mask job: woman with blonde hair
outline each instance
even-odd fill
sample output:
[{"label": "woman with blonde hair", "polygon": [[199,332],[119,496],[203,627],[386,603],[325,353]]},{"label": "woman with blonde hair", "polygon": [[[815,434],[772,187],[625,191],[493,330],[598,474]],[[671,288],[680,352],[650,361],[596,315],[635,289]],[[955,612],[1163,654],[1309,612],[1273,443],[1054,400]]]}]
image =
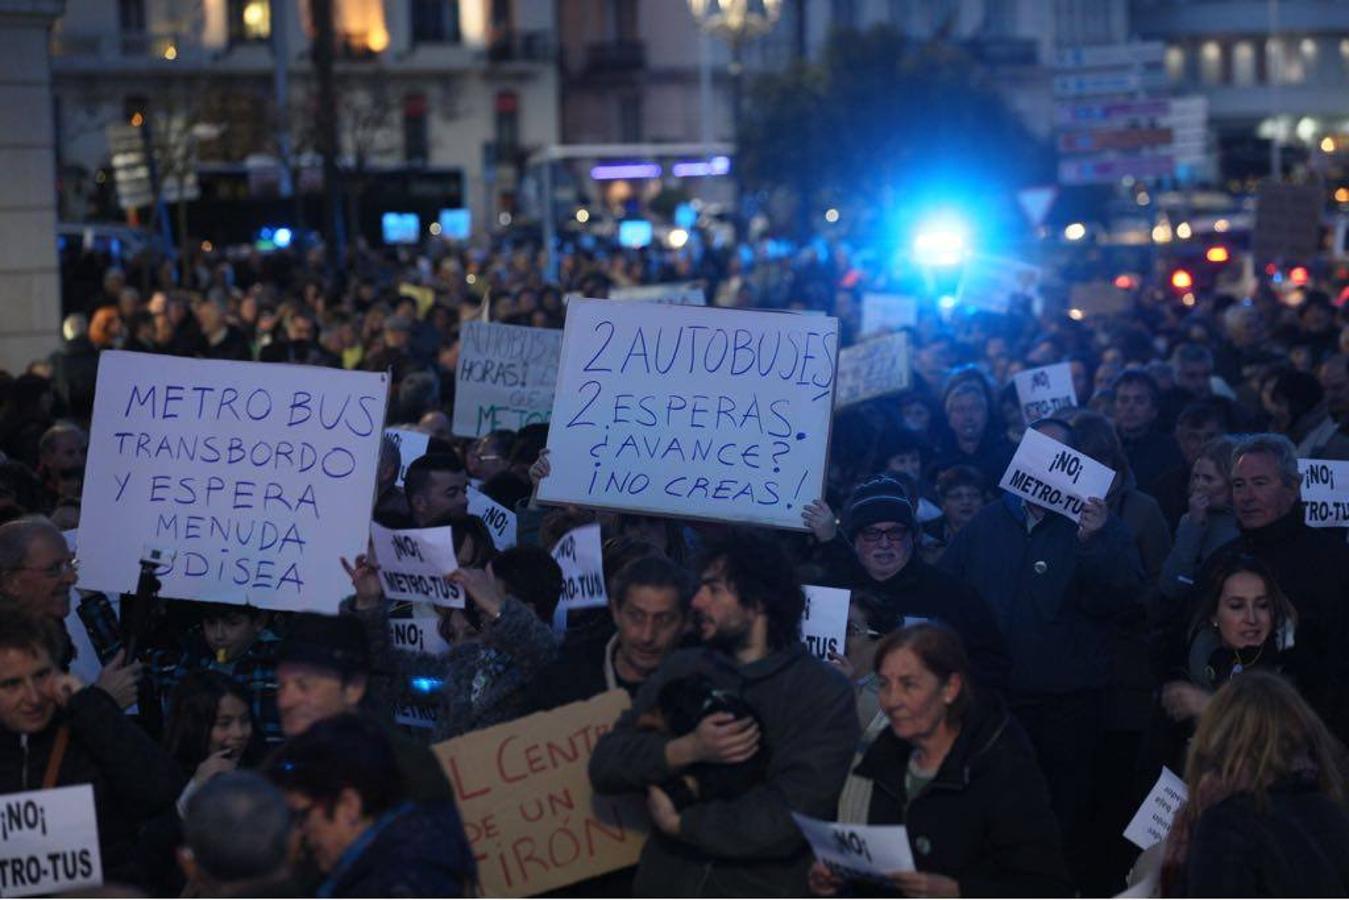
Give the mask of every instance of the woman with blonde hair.
[{"label": "woman with blonde hair", "polygon": [[1342,749],[1316,714],[1287,681],[1270,672],[1252,671],[1229,682],[1213,696],[1202,716],[1188,755],[1186,777],[1189,799],[1176,816],[1164,850],[1161,887],[1165,896],[1349,896],[1349,816],[1346,812]]}]

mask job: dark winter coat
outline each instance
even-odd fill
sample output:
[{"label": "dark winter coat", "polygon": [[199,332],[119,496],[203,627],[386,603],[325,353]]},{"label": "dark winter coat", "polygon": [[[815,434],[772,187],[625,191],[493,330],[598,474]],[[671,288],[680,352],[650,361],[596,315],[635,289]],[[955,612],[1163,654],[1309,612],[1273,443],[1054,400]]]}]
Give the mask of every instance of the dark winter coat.
[{"label": "dark winter coat", "polygon": [[141,825],[151,817],[171,811],[186,781],[177,763],[124,714],[107,693],[95,687],[87,687],[75,693],[44,731],[24,737],[7,731],[0,731],[0,794],[39,790],[60,725],[69,724],[70,739],[59,769],[56,787],[86,784],[92,785],[105,880],[139,884],[142,878],[134,857]]},{"label": "dark winter coat", "polygon": [[1267,809],[1260,809],[1250,794],[1232,796],[1205,811],[1198,821],[1186,861],[1185,890],[1191,897],[1343,897],[1349,894],[1349,813],[1310,784],[1301,783],[1270,790]]},{"label": "dark winter coat", "polygon": [[682,810],[679,839],[654,831],[643,849],[635,886],[635,896],[804,896],[812,854],[790,815],[793,810],[819,819],[830,819],[860,734],[851,688],[846,678],[796,644],[748,665],[738,665],[731,657],[703,647],[674,653],[639,691],[633,705],[597,743],[589,765],[590,779],[600,793],[644,792],[648,785],[663,783],[675,774],[665,762],[666,735],[637,727],[638,718],[657,705],[664,684],[697,673],[706,675],[717,687],[735,692],[753,708],[762,726],[761,744],[769,754],[766,778],[733,799],[698,802]]},{"label": "dark winter coat", "polygon": [[904,779],[913,747],[888,728],[876,739],[849,778],[839,810],[839,821],[860,821],[870,825],[905,825],[917,869],[940,874],[958,881],[961,896],[1068,896],[1072,894],[1057,822],[1050,805],[1049,793],[1031,745],[1023,730],[1000,705],[975,703],[967,712],[963,726],[932,782],[913,798],[907,796]]},{"label": "dark winter coat", "polygon": [[962,529],[940,560],[940,568],[971,586],[992,608],[1011,658],[1010,694],[1013,698],[1105,688],[1110,680],[1112,639],[1116,620],[1139,609],[1143,592],[1142,568],[1131,533],[1113,513],[1101,530],[1084,543],[1077,538],[1078,525],[1058,513],[1048,513],[1028,533],[1025,510],[1019,498],[1007,494],[983,509]]},{"label": "dark winter coat", "polygon": [[1167,472],[1185,464],[1184,458],[1174,438],[1169,434],[1159,432],[1153,427],[1137,437],[1126,437],[1121,434],[1121,441],[1139,490],[1155,496],[1156,484]]},{"label": "dark winter coat", "polygon": [[391,819],[377,824],[378,831],[359,855],[351,860],[344,859],[325,884],[319,896],[340,897],[447,897],[466,896],[476,879],[476,866],[458,813],[453,803],[409,807],[396,811]]},{"label": "dark winter coat", "polygon": [[827,582],[833,585],[871,594],[881,600],[887,622],[872,622],[872,628],[886,632],[921,619],[947,625],[962,638],[979,686],[998,693],[1006,691],[1011,666],[1002,637],[990,608],[973,588],[957,578],[914,556],[899,573],[881,582],[872,578],[858,562],[855,551],[839,536],[826,547]]}]

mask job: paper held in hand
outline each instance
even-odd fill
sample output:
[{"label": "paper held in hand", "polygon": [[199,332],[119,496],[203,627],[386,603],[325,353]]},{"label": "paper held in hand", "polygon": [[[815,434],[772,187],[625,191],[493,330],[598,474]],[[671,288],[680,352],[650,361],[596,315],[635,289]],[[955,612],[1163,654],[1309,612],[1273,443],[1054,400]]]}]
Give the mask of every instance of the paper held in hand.
[{"label": "paper held in hand", "polygon": [[1094,498],[1105,499],[1117,473],[1093,459],[1033,429],[1027,429],[1000,483],[999,487],[1035,504],[1061,514],[1075,522],[1079,521],[1085,500]]},{"label": "paper held in hand", "polygon": [[0,810],[0,897],[24,897],[38,895],[69,895],[75,891],[100,887],[103,877],[92,786],[86,784],[4,795]]},{"label": "paper held in hand", "polygon": [[452,529],[448,526],[424,529],[390,530],[372,522],[370,526],[375,557],[380,569],[379,576],[385,595],[390,599],[428,602],[438,606],[463,608],[465,604],[464,592],[459,585],[449,580],[447,575],[458,568],[453,544]]},{"label": "paper held in hand", "polygon": [[1349,461],[1310,459],[1299,459],[1298,464],[1301,481],[1301,496],[1306,524],[1313,527],[1344,527],[1349,525]]},{"label": "paper held in hand", "polygon": [[1077,406],[1076,395],[1073,385],[1070,363],[1060,363],[1016,373],[1014,381],[1024,422],[1029,425],[1044,417],[1053,415],[1062,409]]},{"label": "paper held in hand", "polygon": [[1161,774],[1148,796],[1123,832],[1123,836],[1142,850],[1146,850],[1161,842],[1167,837],[1177,812],[1187,799],[1188,794],[1185,782],[1167,767],[1163,767]]},{"label": "paper held in hand", "polygon": [[885,882],[892,873],[916,871],[905,826],[870,826],[822,821],[794,813],[792,817],[810,845],[816,857],[847,878]]}]

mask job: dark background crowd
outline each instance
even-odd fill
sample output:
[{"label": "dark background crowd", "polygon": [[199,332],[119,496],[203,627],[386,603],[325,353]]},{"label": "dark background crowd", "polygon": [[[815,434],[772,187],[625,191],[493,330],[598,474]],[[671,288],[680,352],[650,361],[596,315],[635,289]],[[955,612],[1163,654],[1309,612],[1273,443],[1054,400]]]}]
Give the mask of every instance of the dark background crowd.
[{"label": "dark background crowd", "polygon": [[[174,263],[79,258],[69,279],[63,341],[49,358],[0,377],[0,791],[93,783],[107,880],[162,895],[438,896],[470,890],[475,866],[450,790],[428,744],[618,688],[635,703],[594,750],[589,773],[599,792],[645,792],[654,827],[639,866],[578,887],[597,895],[829,895],[858,889],[846,873],[814,862],[788,812],[829,820],[907,825],[917,870],[869,887],[908,896],[1113,894],[1131,880],[1168,895],[1345,894],[1349,882],[1342,743],[1349,730],[1349,556],[1343,531],[1305,526],[1297,459],[1349,459],[1349,315],[1322,289],[1262,279],[1249,298],[1200,289],[1186,302],[1148,278],[1131,288],[1126,315],[1070,315],[1059,297],[1016,297],[1007,315],[924,302],[912,333],[912,387],[836,411],[824,495],[806,509],[801,533],[535,505],[530,495],[551,470],[544,424],[463,440],[450,435],[460,323],[473,319],[559,329],[567,293],[604,298],[614,286],[699,281],[713,306],[822,310],[838,318],[842,345],[858,342],[866,269],[842,248],[690,257],[659,250],[564,254],[556,269],[531,245],[468,249],[442,244],[381,253],[358,245],[335,272],[318,252],[193,253]],[[99,356],[106,349],[392,372],[388,425],[427,431],[431,444],[397,487],[398,448],[385,441],[372,519],[394,528],[452,524],[467,607],[452,612],[387,602],[372,559],[341,560],[353,582],[339,617],[76,591],[77,560],[62,531],[118,526],[80,521],[80,496]],[[1114,485],[1074,522],[996,488],[1027,426],[1114,469]],[[609,609],[573,612],[554,630],[562,574],[547,552],[564,532],[592,521],[601,525]],[[1184,777],[1191,795],[1166,842],[1142,855],[1120,835],[1165,765]],[[847,647],[820,661],[799,643],[803,583],[851,589]],[[1011,379],[1019,370],[1070,362],[1077,405],[1027,425]],[[501,551],[466,505],[468,483],[519,514],[520,546]],[[393,643],[391,621],[428,621],[438,643],[417,653]]]}]

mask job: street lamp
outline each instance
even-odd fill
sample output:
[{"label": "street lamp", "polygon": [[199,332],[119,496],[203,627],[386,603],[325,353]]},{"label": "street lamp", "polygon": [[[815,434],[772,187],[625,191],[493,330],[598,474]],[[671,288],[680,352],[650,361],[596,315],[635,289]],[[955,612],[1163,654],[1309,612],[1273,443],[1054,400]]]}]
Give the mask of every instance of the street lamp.
[{"label": "street lamp", "polygon": [[[742,127],[743,45],[748,41],[768,33],[776,24],[781,14],[782,0],[687,0],[689,8],[695,20],[703,31],[726,41],[731,49],[732,107],[733,124],[738,153]],[[732,170],[736,195],[735,223],[738,238],[740,230],[740,205],[741,183],[738,158]],[[705,130],[709,111],[704,105],[703,113]]]}]

